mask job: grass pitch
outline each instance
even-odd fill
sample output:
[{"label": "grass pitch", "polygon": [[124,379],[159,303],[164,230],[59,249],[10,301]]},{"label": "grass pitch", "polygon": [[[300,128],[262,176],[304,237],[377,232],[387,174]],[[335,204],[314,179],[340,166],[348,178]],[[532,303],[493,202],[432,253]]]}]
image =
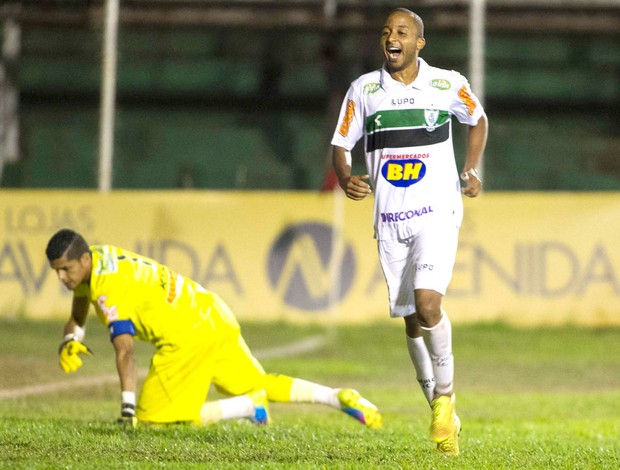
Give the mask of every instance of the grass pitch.
[{"label": "grass pitch", "polygon": [[[257,427],[232,421],[205,428],[179,425],[159,429],[141,428],[134,431],[120,428],[114,423],[119,411],[119,387],[115,374],[113,354],[105,329],[94,320],[88,325],[87,343],[95,353],[76,374],[66,375],[58,367],[56,354],[63,323],[0,320],[0,468],[34,469],[41,468],[105,469],[122,468],[278,468],[496,469],[529,468],[593,469],[620,468],[620,329],[582,329],[574,327],[536,330],[515,329],[502,325],[454,325],[457,407],[464,426],[460,441],[462,453],[457,458],[438,455],[428,437],[430,412],[414,378],[414,371],[407,354],[403,326],[396,320],[373,325],[340,327],[320,348],[294,354],[272,354],[274,346],[291,344],[323,333],[322,327],[279,324],[244,324],[245,339],[268,371],[279,372],[336,387],[354,387],[380,407],[384,417],[384,430],[372,432],[342,413],[320,405],[272,404],[273,426]],[[140,343],[138,365],[147,368],[152,346]]]}]

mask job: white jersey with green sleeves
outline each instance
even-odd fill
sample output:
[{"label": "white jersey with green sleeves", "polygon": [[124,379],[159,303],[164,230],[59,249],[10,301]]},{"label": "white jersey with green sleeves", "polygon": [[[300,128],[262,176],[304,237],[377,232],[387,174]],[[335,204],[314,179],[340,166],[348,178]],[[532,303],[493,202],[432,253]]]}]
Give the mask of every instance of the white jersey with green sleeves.
[{"label": "white jersey with green sleeves", "polygon": [[453,148],[451,118],[455,115],[460,123],[473,126],[485,112],[477,97],[473,94],[466,78],[459,73],[430,66],[419,57],[419,72],[415,81],[409,85],[394,80],[384,68],[362,75],[352,83],[343,102],[337,127],[331,143],[349,150],[363,137],[367,169],[374,194],[374,218],[375,238],[405,240],[417,233],[423,225],[438,222],[442,223],[454,221],[458,227],[462,218],[462,202],[459,177]]}]

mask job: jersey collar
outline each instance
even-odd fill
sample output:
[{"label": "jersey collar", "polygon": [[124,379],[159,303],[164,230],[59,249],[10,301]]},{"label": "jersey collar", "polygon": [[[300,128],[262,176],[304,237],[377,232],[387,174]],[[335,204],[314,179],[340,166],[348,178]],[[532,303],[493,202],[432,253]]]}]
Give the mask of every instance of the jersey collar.
[{"label": "jersey collar", "polygon": [[382,87],[387,90],[396,86],[399,86],[407,88],[412,88],[421,89],[423,84],[427,82],[425,78],[427,76],[429,67],[427,63],[420,57],[418,57],[418,64],[419,68],[418,75],[414,81],[410,85],[405,85],[398,81],[393,79],[387,70],[385,64],[381,70],[381,75],[380,79]]}]

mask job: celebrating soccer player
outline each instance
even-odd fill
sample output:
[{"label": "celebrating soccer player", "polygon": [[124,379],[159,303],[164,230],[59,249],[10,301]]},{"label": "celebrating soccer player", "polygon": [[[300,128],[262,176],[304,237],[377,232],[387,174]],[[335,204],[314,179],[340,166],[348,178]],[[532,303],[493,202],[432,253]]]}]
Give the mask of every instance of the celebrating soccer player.
[{"label": "celebrating soccer player", "polygon": [[[382,29],[380,42],[385,58],[384,67],[363,75],[353,81],[343,102],[338,125],[333,136],[333,165],[341,187],[350,199],[361,200],[374,191],[374,231],[378,244],[379,258],[387,283],[391,317],[404,317],[409,354],[416,369],[417,378],[432,409],[431,436],[440,452],[453,455],[459,453],[458,440],[460,421],[456,414],[453,386],[454,365],[451,324],[440,303],[452,276],[463,209],[461,194],[477,197],[482,185],[477,169],[483,154],[487,137],[487,119],[480,103],[466,79],[459,73],[430,66],[418,55],[425,45],[423,22],[418,15],[404,8],[397,8],[389,14]],[[461,188],[453,150],[451,122],[452,115],[468,127],[468,139],[464,167],[460,176],[467,185]],[[352,175],[350,152],[358,141],[364,137],[367,175]]]}]

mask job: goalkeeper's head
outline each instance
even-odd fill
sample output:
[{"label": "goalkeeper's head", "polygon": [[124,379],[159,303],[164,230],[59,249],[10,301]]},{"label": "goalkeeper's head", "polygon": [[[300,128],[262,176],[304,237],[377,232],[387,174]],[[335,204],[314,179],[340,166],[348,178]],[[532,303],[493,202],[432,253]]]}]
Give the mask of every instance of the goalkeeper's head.
[{"label": "goalkeeper's head", "polygon": [[68,289],[72,290],[82,283],[86,283],[90,280],[91,264],[91,255],[89,247],[84,238],[78,233],[69,229],[62,229],[53,235],[49,241],[46,250],[46,255],[51,267],[56,271],[59,279]]}]

